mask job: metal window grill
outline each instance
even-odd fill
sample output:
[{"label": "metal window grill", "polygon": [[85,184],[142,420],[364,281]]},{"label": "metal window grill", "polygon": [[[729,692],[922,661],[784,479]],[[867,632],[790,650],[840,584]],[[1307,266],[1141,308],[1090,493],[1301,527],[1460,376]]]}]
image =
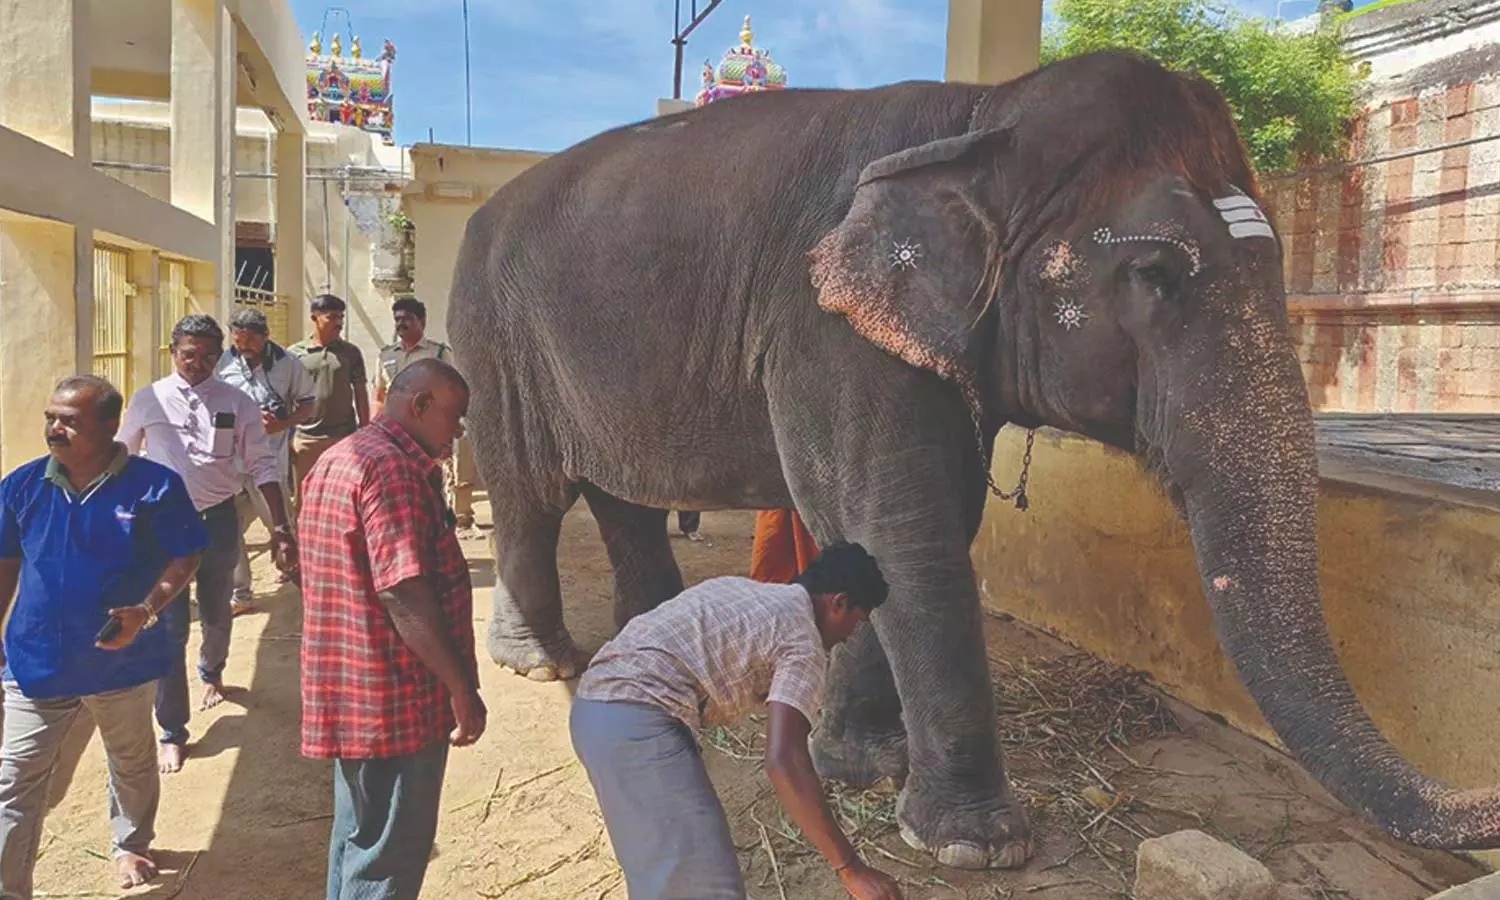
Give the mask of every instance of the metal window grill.
[{"label": "metal window grill", "polygon": [[244,309],[257,309],[266,316],[271,338],[284,348],[288,343],[289,324],[288,317],[288,304],[284,297],[271,291],[242,285],[236,285],[233,305],[235,310]]},{"label": "metal window grill", "polygon": [[158,291],[159,339],[156,377],[162,377],[172,371],[170,348],[172,329],[179,320],[190,313],[201,311],[189,288],[187,263],[178,260],[162,259]]},{"label": "metal window grill", "polygon": [[105,245],[94,245],[94,299],[92,369],[93,373],[108,380],[128,398],[135,390],[131,360],[132,307],[136,291],[129,279],[129,255],[127,251]]}]

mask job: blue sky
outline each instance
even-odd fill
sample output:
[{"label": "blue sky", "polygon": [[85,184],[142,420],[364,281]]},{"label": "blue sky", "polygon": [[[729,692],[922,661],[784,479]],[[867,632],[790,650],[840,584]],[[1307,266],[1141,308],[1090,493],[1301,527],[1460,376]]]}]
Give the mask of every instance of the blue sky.
[{"label": "blue sky", "polygon": [[[652,116],[657,98],[672,96],[674,0],[469,0],[474,145],[557,151],[605,129]],[[689,98],[697,89],[704,59],[717,60],[736,38],[744,16],[751,15],[757,43],[786,68],[792,86],[864,87],[913,78],[942,79],[948,0],[725,0],[687,41],[683,94]],[[397,45],[394,85],[398,143],[406,145],[427,139],[429,126],[439,143],[465,142],[462,0],[342,0],[290,0],[306,40],[327,21],[326,38],[351,26],[370,55],[388,38]],[[1228,0],[1245,13],[1269,17],[1275,12],[1276,0]],[[1316,0],[1282,0],[1284,17],[1297,18],[1316,10]]]}]

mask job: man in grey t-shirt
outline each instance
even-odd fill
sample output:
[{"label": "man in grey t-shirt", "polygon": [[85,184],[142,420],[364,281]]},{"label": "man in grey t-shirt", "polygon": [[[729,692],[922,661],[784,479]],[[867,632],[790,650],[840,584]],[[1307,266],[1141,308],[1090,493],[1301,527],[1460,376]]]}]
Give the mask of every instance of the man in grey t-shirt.
[{"label": "man in grey t-shirt", "polygon": [[[277,460],[278,471],[284,497],[292,497],[290,437],[296,426],[309,420],[315,411],[314,392],[310,376],[302,363],[270,340],[267,317],[258,310],[241,309],[230,320],[232,344],[221,359],[217,374],[221,380],[248,395],[259,407],[263,423]],[[259,491],[247,478],[247,486],[235,500],[242,536],[239,562],[234,572],[234,592],[231,604],[232,613],[238,615],[252,609],[252,593],[248,554],[243,541],[243,534],[257,517],[271,529],[270,514]],[[284,581],[287,576],[279,572],[279,578]]]}]

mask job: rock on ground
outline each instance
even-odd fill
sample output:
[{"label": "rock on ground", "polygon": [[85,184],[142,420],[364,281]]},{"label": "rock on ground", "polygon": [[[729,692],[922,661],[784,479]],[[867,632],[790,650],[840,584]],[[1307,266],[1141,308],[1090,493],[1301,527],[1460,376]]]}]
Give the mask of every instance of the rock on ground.
[{"label": "rock on ground", "polygon": [[1275,887],[1274,878],[1264,865],[1236,848],[1196,830],[1187,830],[1144,841],[1139,848],[1134,896],[1139,900],[1271,900]]},{"label": "rock on ground", "polygon": [[1500,872],[1454,887],[1432,896],[1429,900],[1500,900]]}]

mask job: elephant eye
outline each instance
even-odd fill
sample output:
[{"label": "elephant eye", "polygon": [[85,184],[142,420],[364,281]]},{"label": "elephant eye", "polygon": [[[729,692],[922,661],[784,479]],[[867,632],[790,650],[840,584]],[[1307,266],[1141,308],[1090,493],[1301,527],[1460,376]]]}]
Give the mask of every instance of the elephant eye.
[{"label": "elephant eye", "polygon": [[1161,265],[1134,266],[1133,275],[1146,284],[1161,290],[1165,290],[1170,286],[1171,274],[1165,266]]},{"label": "elephant eye", "polygon": [[1130,262],[1129,269],[1131,277],[1144,286],[1163,294],[1170,293],[1176,286],[1179,276],[1179,268],[1170,253],[1159,250],[1154,250]]}]

